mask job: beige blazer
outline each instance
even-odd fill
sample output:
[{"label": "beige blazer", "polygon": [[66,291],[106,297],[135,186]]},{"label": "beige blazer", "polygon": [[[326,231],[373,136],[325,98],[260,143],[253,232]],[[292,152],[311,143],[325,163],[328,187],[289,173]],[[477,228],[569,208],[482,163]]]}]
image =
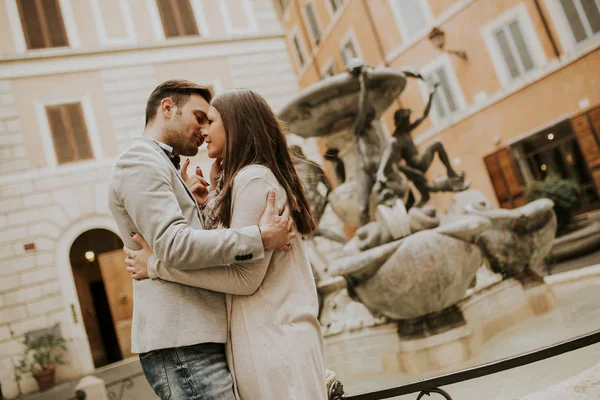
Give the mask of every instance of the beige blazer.
[{"label": "beige blazer", "polygon": [[[239,229],[215,230],[204,230],[201,214],[193,196],[164,152],[152,139],[143,137],[134,139],[130,148],[117,159],[111,173],[108,192],[109,207],[117,223],[122,239],[127,247],[140,248],[130,237],[130,232],[140,233],[159,258],[175,270],[194,270],[248,260],[258,260],[264,257],[261,235],[256,225]],[[132,351],[138,353],[164,348],[178,347],[208,342],[225,343],[227,338],[227,326],[224,294],[161,280],[148,280],[134,281],[134,308],[132,326]]]}]

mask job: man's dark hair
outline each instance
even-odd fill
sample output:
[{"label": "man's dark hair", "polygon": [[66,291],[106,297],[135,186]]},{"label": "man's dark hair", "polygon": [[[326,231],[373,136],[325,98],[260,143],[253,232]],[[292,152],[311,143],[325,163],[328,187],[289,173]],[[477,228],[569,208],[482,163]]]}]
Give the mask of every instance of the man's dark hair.
[{"label": "man's dark hair", "polygon": [[158,107],[163,99],[167,98],[171,98],[174,104],[180,109],[186,104],[192,94],[197,94],[203,97],[206,101],[210,103],[212,96],[211,91],[207,87],[201,86],[186,80],[168,80],[156,87],[148,99],[146,107],[146,117],[145,124],[146,126],[153,121],[156,116]]}]

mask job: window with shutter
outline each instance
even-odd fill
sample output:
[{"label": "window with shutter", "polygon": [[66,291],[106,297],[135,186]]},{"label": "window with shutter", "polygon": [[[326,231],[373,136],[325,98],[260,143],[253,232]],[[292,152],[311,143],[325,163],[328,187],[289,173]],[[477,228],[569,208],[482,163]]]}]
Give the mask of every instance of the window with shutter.
[{"label": "window with shutter", "polygon": [[316,11],[312,2],[305,5],[305,13],[306,19],[312,39],[315,44],[318,44],[320,41],[322,33],[320,24],[317,17]]},{"label": "window with shutter", "polygon": [[60,7],[59,0],[17,0],[18,9],[22,25],[27,48],[31,50],[36,49],[69,46],[62,14]]},{"label": "window with shutter", "polygon": [[330,6],[333,13],[335,13],[341,8],[343,4],[343,0],[328,0]]},{"label": "window with shutter", "polygon": [[294,48],[298,62],[300,67],[304,67],[306,60],[306,58],[303,51],[299,41],[298,35],[294,34],[292,37],[293,48]]},{"label": "window with shutter", "polygon": [[279,10],[281,14],[284,14],[286,10],[289,3],[289,0],[278,0]]},{"label": "window with shutter", "polygon": [[600,0],[559,0],[561,7],[572,33],[574,39],[576,43],[580,43],[600,33]]},{"label": "window with shutter", "polygon": [[343,44],[341,54],[344,61],[344,65],[347,65],[351,59],[358,57],[358,53],[354,43],[351,38],[347,38],[349,39]]},{"label": "window with shutter", "polygon": [[337,70],[336,66],[334,62],[330,62],[330,63],[327,67],[322,74],[322,79],[333,76],[337,74]]},{"label": "window with shutter", "polygon": [[400,29],[400,30],[404,37],[403,39],[407,40],[424,31],[427,30],[428,26],[427,18],[425,12],[423,0],[392,0],[393,11]]},{"label": "window with shutter", "polygon": [[191,6],[190,0],[157,0],[157,4],[166,38],[188,36],[198,36],[199,33],[193,10]]},{"label": "window with shutter", "polygon": [[437,81],[439,85],[432,105],[438,118],[442,120],[458,110],[456,97],[452,90],[448,76],[447,67],[443,65],[433,70],[429,75],[426,76],[426,80],[432,88]]},{"label": "window with shutter", "polygon": [[58,164],[62,164],[77,161],[90,159],[94,158],[83,113],[82,108],[80,103],[65,104],[45,107],[51,132]]},{"label": "window with shutter", "polygon": [[506,69],[513,80],[524,75],[535,68],[529,47],[525,41],[520,24],[518,20],[513,20],[495,31],[494,35],[497,45],[500,50]]}]

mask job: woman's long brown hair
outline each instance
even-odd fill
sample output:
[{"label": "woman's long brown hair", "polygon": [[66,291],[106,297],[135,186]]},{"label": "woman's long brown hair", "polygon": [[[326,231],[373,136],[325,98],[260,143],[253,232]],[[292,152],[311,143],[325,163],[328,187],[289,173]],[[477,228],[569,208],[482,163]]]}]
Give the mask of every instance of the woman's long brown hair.
[{"label": "woman's long brown hair", "polygon": [[220,94],[212,100],[211,105],[218,110],[222,119],[226,135],[226,150],[223,162],[223,184],[216,212],[216,219],[226,227],[230,227],[232,211],[232,192],[234,179],[237,173],[246,166],[253,164],[259,164],[269,168],[286,192],[291,214],[298,230],[302,234],[310,234],[316,227],[316,223],[311,211],[300,179],[293,165],[288,149],[283,127],[279,120],[263,97],[249,89],[235,89]]}]

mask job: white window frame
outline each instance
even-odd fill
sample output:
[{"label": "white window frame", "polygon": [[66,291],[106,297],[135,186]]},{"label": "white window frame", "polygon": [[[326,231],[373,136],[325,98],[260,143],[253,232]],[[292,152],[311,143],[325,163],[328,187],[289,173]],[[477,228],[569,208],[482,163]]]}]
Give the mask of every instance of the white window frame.
[{"label": "white window frame", "polygon": [[90,0],[95,21],[101,45],[115,45],[132,44],[137,41],[137,37],[128,0],[113,0],[118,1],[126,31],[126,36],[117,38],[109,38],[107,34],[106,27],[104,22],[105,16],[103,16],[100,7],[100,0]]},{"label": "white window frame", "polygon": [[348,42],[352,42],[353,45],[357,53],[357,58],[364,59],[359,43],[358,39],[353,28],[350,28],[347,32],[342,39],[340,43],[340,51],[339,53],[344,63],[344,70],[347,66],[342,55],[345,46]]},{"label": "white window frame", "polygon": [[334,11],[332,6],[331,5],[331,0],[324,0],[326,4],[326,7],[331,17],[333,17],[339,14],[342,10],[349,0],[335,0],[340,3],[341,3],[337,10]]},{"label": "white window frame", "polygon": [[278,14],[283,17],[286,13],[291,3],[291,0],[288,0],[287,5],[284,7],[282,3],[286,0],[278,0],[276,6]]},{"label": "white window frame", "polygon": [[[93,108],[90,93],[83,94],[85,95],[55,99],[44,101],[36,101],[34,104],[35,108],[35,112],[40,130],[41,139],[44,146],[45,159],[48,168],[52,169],[63,168],[67,168],[75,164],[97,162],[104,160],[104,156]],[[92,159],[82,160],[64,164],[59,164],[56,155],[51,129],[46,110],[46,106],[56,106],[71,103],[80,103],[82,108],[83,116],[85,122],[93,157]]]},{"label": "white window frame", "polygon": [[[299,27],[297,25],[293,27],[288,36],[288,42],[293,52],[296,65],[299,71],[303,71],[309,63],[309,53],[308,53],[304,42],[302,37],[300,33]],[[304,64],[301,64],[300,59],[297,53],[296,48],[293,42],[293,37],[297,38],[300,49],[303,53],[302,55],[304,56],[305,62]]]},{"label": "white window frame", "polygon": [[[337,71],[337,66],[334,59],[332,58],[330,58],[322,67],[320,72],[322,80],[323,78],[324,80],[326,72],[332,67],[334,67]],[[336,72],[336,74],[339,73],[341,72]]]},{"label": "white window frame", "polygon": [[[189,37],[179,37],[167,38],[165,34],[160,14],[156,0],[146,0],[147,5],[147,9],[149,13],[151,22],[156,39],[160,41],[168,41],[185,39],[189,39]],[[196,23],[200,37],[201,38],[209,37],[210,33],[209,26],[205,18],[204,8],[202,0],[190,0]]]},{"label": "white window frame", "polygon": [[255,33],[259,31],[259,27],[256,20],[252,5],[250,0],[242,0],[242,8],[244,9],[249,26],[240,28],[238,27],[234,27],[232,22],[230,16],[228,5],[225,0],[218,0],[218,4],[223,20],[226,30],[228,34],[242,34]]},{"label": "white window frame", "polygon": [[68,46],[36,49],[27,49],[27,46],[18,8],[17,0],[5,0],[9,22],[15,47],[16,53],[37,52],[46,52],[51,53],[64,51],[65,48],[71,48],[75,49],[80,47],[80,41],[71,3],[71,0],[59,0],[59,3],[63,19],[64,26],[68,41]]},{"label": "white window frame", "polygon": [[[440,67],[442,67],[446,69],[450,90],[456,103],[457,108],[454,112],[443,118],[438,115],[437,111],[433,105],[429,115],[435,128],[450,123],[459,118],[462,113],[467,107],[467,104],[462,89],[451,60],[449,54],[444,53],[420,69],[423,76],[427,76]],[[426,104],[429,98],[431,88],[427,82],[423,81],[419,81],[419,85],[425,104]],[[441,90],[438,86],[438,92]],[[440,95],[436,92],[436,96]]]},{"label": "white window frame", "polygon": [[[306,3],[302,5],[301,11],[304,23],[306,27],[312,44],[316,46],[320,43],[323,38],[324,34],[323,24],[322,23],[317,9],[313,0],[306,1]],[[307,14],[305,9],[310,5],[313,9],[314,14],[316,22],[321,33],[318,43],[313,34],[310,22]]]},{"label": "white window frame", "polygon": [[[492,21],[483,26],[481,31],[493,65],[502,87],[506,87],[521,82],[529,77],[546,64],[547,60],[544,51],[525,4],[522,3],[510,9]],[[534,67],[532,70],[524,72],[520,77],[512,78],[505,61],[501,50],[497,42],[495,35],[496,31],[515,20],[517,20],[521,29],[523,37],[531,57]]]},{"label": "white window frame", "polygon": [[[555,27],[564,53],[567,53],[575,51],[583,47],[600,43],[600,32],[593,35],[580,43],[577,43],[569,23],[562,7],[558,0],[545,0],[545,3]],[[600,8],[600,0],[590,0],[595,2]],[[583,21],[587,24],[589,22]]]},{"label": "white window frame", "polygon": [[211,87],[213,88],[213,96],[215,96],[219,94],[224,90],[223,87],[222,82],[220,78],[216,78],[212,80],[207,80],[204,78],[200,77],[197,79],[191,80],[194,82],[202,86]]},{"label": "white window frame", "polygon": [[433,26],[434,18],[428,0],[419,0],[418,3],[420,6],[426,22],[426,25],[419,31],[412,33],[408,32],[407,26],[402,15],[402,10],[398,7],[397,2],[403,0],[388,0],[388,3],[402,37],[402,41],[405,43],[414,41],[430,31]]}]

